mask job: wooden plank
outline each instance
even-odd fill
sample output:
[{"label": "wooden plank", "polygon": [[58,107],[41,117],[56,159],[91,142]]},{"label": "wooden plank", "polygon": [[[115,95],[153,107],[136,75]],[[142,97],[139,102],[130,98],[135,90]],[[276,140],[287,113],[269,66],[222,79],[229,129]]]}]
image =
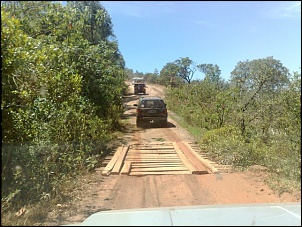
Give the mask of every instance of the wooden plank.
[{"label": "wooden plank", "polygon": [[156,152],[152,151],[154,152],[132,152],[127,154],[130,155],[141,155],[139,154],[146,155],[144,154],[149,155],[153,155],[151,154],[156,155],[176,155],[175,151],[173,152]]},{"label": "wooden plank", "polygon": [[173,147],[172,143],[170,144],[162,144],[164,145],[156,144],[151,144],[141,145],[143,144],[139,145],[132,146],[130,147],[135,147],[148,148],[152,148],[150,147],[157,148],[162,148],[166,149],[164,148],[169,148]]},{"label": "wooden plank", "polygon": [[154,162],[152,163],[133,163],[132,166],[149,166],[164,165],[180,165],[183,163],[175,163],[165,162],[157,163],[159,162]]},{"label": "wooden plank", "polygon": [[[165,163],[168,161],[164,160],[134,160],[136,159],[130,160],[132,159],[128,160],[126,157],[126,161],[131,161],[132,165],[134,163]],[[178,159],[176,160],[169,160],[169,163],[181,163],[182,165],[182,162]]]},{"label": "wooden plank", "polygon": [[172,155],[176,155],[176,154],[175,150],[174,152],[165,153],[167,152],[163,153],[165,152],[158,152],[152,151],[154,152],[147,152],[139,151],[137,152],[131,152],[127,154],[130,155],[169,155],[167,156]]},{"label": "wooden plank", "polygon": [[141,157],[139,156],[144,157],[174,157],[176,156],[177,158],[177,154],[176,153],[172,154],[173,153],[169,154],[164,154],[148,153],[141,153],[137,152],[139,153],[129,153],[128,152],[127,157]]},{"label": "wooden plank", "polygon": [[219,172],[218,169],[213,166],[212,166],[210,161],[203,158],[195,152],[187,142],[183,142],[184,145],[186,145],[193,155],[203,164],[213,173],[217,173]]},{"label": "wooden plank", "polygon": [[104,175],[108,176],[112,170],[121,152],[123,148],[123,146],[119,147],[118,147],[116,152],[115,153],[112,158],[106,166],[104,170],[102,171],[102,175]]},{"label": "wooden plank", "polygon": [[191,174],[191,172],[187,170],[188,171],[173,171],[157,172],[148,172],[144,171],[138,172],[130,172],[129,176],[136,176],[151,175],[170,175],[185,174]]},{"label": "wooden plank", "polygon": [[146,148],[138,147],[134,147],[136,148],[130,148],[130,150],[137,151],[147,151],[151,150],[164,151],[173,151],[174,149],[173,147],[165,148],[167,149],[159,148],[154,148],[150,149],[150,147]]},{"label": "wooden plank", "polygon": [[136,158],[134,157],[149,158],[177,158],[179,157],[175,154],[167,154],[169,155],[165,154],[129,154],[126,156],[132,158],[132,157]]},{"label": "wooden plank", "polygon": [[153,156],[137,155],[129,155],[129,156],[127,155],[126,159],[140,159],[138,158],[143,159],[171,159],[171,160],[175,159],[179,159],[179,157],[175,156],[169,156],[171,157],[165,156]]},{"label": "wooden plank", "polygon": [[135,164],[139,164],[139,163],[148,165],[149,164],[154,164],[158,163],[160,166],[160,164],[164,164],[168,163],[176,165],[183,165],[183,163],[181,162],[166,162],[168,161],[164,162],[158,162],[155,160],[145,160],[141,161],[131,160],[126,160],[124,161],[128,161],[132,163],[132,165]]},{"label": "wooden plank", "polygon": [[182,165],[180,166],[131,166],[131,172],[140,171],[156,171],[154,172],[161,171],[175,171],[188,170],[187,168]]},{"label": "wooden plank", "polygon": [[111,172],[111,174],[119,174],[123,164],[125,158],[129,148],[129,146],[123,146],[123,148],[113,168]]},{"label": "wooden plank", "polygon": [[141,145],[131,146],[130,150],[131,149],[161,149],[165,150],[167,149],[171,149],[173,148],[172,144],[170,145],[156,145],[148,144],[146,145]]},{"label": "wooden plank", "polygon": [[176,171],[189,170],[186,167],[182,166],[180,167],[150,167],[140,168],[142,167],[137,168],[133,168],[132,166],[131,171],[132,172],[149,171]]},{"label": "wooden plank", "polygon": [[186,145],[181,142],[177,142],[177,146],[180,148],[183,153],[191,163],[197,170],[195,173],[201,174],[205,174],[209,173],[209,172],[206,167],[202,164],[202,162],[195,157],[190,149]]},{"label": "wooden plank", "polygon": [[[161,174],[191,174],[194,170],[194,169],[190,171],[190,169],[184,164],[183,158],[185,158],[183,154],[177,152],[175,148],[175,144],[171,142],[164,144],[160,143],[162,145],[154,145],[148,144],[144,145],[138,144],[134,147],[132,144],[125,159],[125,162],[131,162],[131,167],[129,175],[149,175],[154,174],[152,175]],[[179,157],[182,156],[182,158]]]},{"label": "wooden plank", "polygon": [[125,162],[122,168],[121,173],[123,175],[129,175],[131,169],[132,163],[128,161],[125,161]]},{"label": "wooden plank", "polygon": [[175,153],[165,153],[149,152],[131,152],[127,154],[129,155],[149,155],[164,156],[170,156],[177,155],[175,151],[174,152]]},{"label": "wooden plank", "polygon": [[125,158],[127,159],[125,160],[131,160],[129,159],[138,160],[147,160],[145,159],[150,160],[179,160],[179,157],[152,157],[142,156],[144,157],[140,156],[130,156]]},{"label": "wooden plank", "polygon": [[175,152],[174,148],[173,150],[165,150],[167,151],[163,150],[130,150],[129,154],[130,153],[157,153],[162,154],[160,153],[166,154],[166,153],[168,154],[173,153],[171,154],[175,153]]},{"label": "wooden plank", "polygon": [[130,148],[133,150],[145,151],[156,150],[165,151],[169,151],[173,150],[173,147],[162,148],[161,146],[161,148],[151,147],[136,147],[134,148]]},{"label": "wooden plank", "polygon": [[149,142],[145,143],[147,142],[143,143],[137,143],[133,142],[135,143],[130,143],[131,146],[141,146],[156,145],[171,145],[171,142]]},{"label": "wooden plank", "polygon": [[149,165],[151,164],[145,165],[136,165],[132,164],[131,167],[132,169],[137,168],[161,168],[170,167],[181,168],[185,166],[182,165],[166,165],[168,164],[162,165]]},{"label": "wooden plank", "polygon": [[181,163],[171,163],[167,162],[159,163],[155,162],[153,163],[133,163],[132,165],[133,167],[144,166],[183,166],[183,164]]},{"label": "wooden plank", "polygon": [[198,171],[189,161],[182,152],[179,147],[178,147],[176,142],[173,142],[173,145],[175,150],[179,156],[180,159],[183,163],[188,169],[191,173],[196,173]]},{"label": "wooden plank", "polygon": [[134,159],[127,159],[124,161],[128,161],[135,164],[138,163],[159,163],[157,164],[166,163],[181,164],[183,165],[183,163],[178,160],[170,160],[172,161],[167,160],[169,161],[165,160],[164,161],[157,159],[153,159],[143,160],[139,161]]},{"label": "wooden plank", "polygon": [[135,153],[139,152],[144,153],[172,153],[174,152],[175,154],[174,148],[172,149],[164,149],[166,150],[160,149],[130,149],[131,153]]}]

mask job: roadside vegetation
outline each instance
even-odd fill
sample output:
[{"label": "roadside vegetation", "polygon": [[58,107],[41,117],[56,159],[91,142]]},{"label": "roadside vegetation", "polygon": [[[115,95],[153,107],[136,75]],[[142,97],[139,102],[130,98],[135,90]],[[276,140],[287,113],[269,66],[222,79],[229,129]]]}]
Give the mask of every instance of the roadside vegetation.
[{"label": "roadside vegetation", "polygon": [[[120,129],[120,116],[123,112],[122,95],[127,87],[124,82],[126,78],[124,68],[125,62],[119,51],[117,41],[113,33],[111,20],[105,9],[97,2],[69,2],[65,8],[60,2],[42,1],[1,1],[1,46],[2,68],[2,97],[1,101],[2,121],[2,170],[1,174],[2,182],[1,213],[13,212],[12,220],[26,212],[25,206],[42,203],[48,204],[56,199],[58,204],[68,197],[68,192],[63,188],[68,184],[76,181],[76,176],[87,173],[92,170],[106,152],[108,142],[114,139],[114,132]],[[11,225],[24,225],[16,220]]]},{"label": "roadside vegetation", "polygon": [[[166,92],[166,99],[169,109],[178,115],[183,126],[189,130],[199,142],[200,148],[208,153],[210,159],[222,164],[231,165],[238,169],[244,169],[254,165],[260,165],[267,168],[271,175],[267,182],[276,192],[280,193],[301,190],[301,74],[297,72],[290,74],[287,68],[279,61],[271,57],[237,63],[229,81],[225,81],[221,78],[219,66],[211,64],[205,64],[195,65],[185,57],[185,61],[178,60],[172,63],[168,63],[157,78],[157,82],[169,88]],[[202,81],[190,81],[196,70],[200,70],[206,76]]]},{"label": "roadside vegetation", "polygon": [[[217,162],[243,168],[253,165],[263,165],[277,177],[269,183],[281,193],[300,188],[301,177],[301,75],[297,72],[290,74],[285,66],[279,61],[271,57],[241,62],[236,65],[229,82],[221,79],[219,66],[211,64],[195,65],[188,57],[178,59],[165,65],[162,70],[144,74],[126,68],[123,56],[119,51],[117,39],[113,33],[113,26],[109,14],[98,1],[70,1],[63,7],[60,2],[42,1],[1,1],[1,36],[2,82],[1,107],[2,115],[2,182],[1,209],[2,225],[31,225],[38,221],[42,222],[48,212],[55,206],[73,198],[70,188],[75,188],[79,176],[89,173],[99,164],[103,156],[111,151],[108,144],[116,139],[115,135],[124,129],[119,117],[123,114],[122,96],[127,88],[125,81],[135,77],[143,77],[147,82],[166,86],[166,99],[169,109],[179,116],[187,129],[198,138],[200,147],[210,153],[212,159]],[[205,74],[205,79],[197,81],[192,80],[195,70],[199,70]]]}]

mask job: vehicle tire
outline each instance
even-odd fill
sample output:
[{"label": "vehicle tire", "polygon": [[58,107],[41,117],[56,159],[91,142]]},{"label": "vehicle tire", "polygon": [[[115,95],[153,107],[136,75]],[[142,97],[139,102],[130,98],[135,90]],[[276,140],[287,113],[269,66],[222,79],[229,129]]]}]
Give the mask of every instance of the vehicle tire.
[{"label": "vehicle tire", "polygon": [[166,120],[162,122],[162,127],[166,128],[168,124],[167,120]]},{"label": "vehicle tire", "polygon": [[142,127],[142,125],[141,121],[137,119],[136,122],[136,126],[138,127]]}]

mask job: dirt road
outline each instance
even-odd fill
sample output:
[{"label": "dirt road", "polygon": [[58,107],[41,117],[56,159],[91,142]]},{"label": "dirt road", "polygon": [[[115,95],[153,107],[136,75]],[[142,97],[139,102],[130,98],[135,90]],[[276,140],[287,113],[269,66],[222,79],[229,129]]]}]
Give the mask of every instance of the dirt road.
[{"label": "dirt road", "polygon": [[[87,186],[73,213],[69,212],[62,216],[60,224],[68,224],[82,221],[93,213],[104,210],[110,210],[134,208],[199,205],[222,204],[257,203],[292,202],[301,201],[300,196],[294,195],[284,194],[280,196],[274,193],[263,181],[264,177],[267,173],[261,168],[257,167],[253,167],[249,171],[241,172],[233,172],[221,174],[210,174],[162,175],[133,176],[123,175],[117,175],[101,176],[101,170],[96,172],[87,184]],[[125,121],[129,121],[133,127],[129,130],[131,131],[125,135],[125,143],[138,141],[143,142],[165,141],[178,142],[180,141],[195,142],[188,132],[180,127],[170,116],[168,118],[169,123],[167,128],[158,128],[154,127],[141,129],[135,127],[135,108],[132,104],[137,103],[138,96],[130,94],[125,99],[125,104],[126,110],[123,117]],[[147,85],[147,95],[158,95],[164,97],[162,89],[151,85]],[[168,112],[169,116],[174,113]],[[130,92],[132,92],[130,85]]]}]

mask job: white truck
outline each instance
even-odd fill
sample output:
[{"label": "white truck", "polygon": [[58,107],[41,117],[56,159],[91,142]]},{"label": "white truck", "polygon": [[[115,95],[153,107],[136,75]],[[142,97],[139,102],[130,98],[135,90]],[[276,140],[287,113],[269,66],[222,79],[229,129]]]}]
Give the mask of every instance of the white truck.
[{"label": "white truck", "polygon": [[144,79],[140,77],[134,77],[132,80],[132,84],[134,85],[136,83],[143,83],[144,81]]}]

